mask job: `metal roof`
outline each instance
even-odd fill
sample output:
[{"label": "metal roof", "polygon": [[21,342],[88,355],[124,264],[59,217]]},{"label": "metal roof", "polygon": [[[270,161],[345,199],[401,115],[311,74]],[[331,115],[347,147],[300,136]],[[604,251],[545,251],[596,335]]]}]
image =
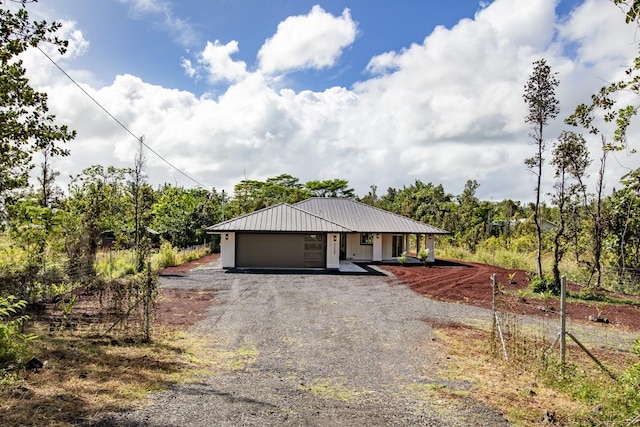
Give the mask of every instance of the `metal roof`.
[{"label": "metal roof", "polygon": [[446,231],[421,222],[346,198],[328,198],[316,197],[294,204],[293,206],[344,226],[355,232],[365,232],[423,234],[449,234]]},{"label": "metal roof", "polygon": [[213,233],[231,231],[270,232],[351,232],[352,230],[334,222],[285,203],[281,203],[276,205],[259,210],[206,228],[206,232]]}]

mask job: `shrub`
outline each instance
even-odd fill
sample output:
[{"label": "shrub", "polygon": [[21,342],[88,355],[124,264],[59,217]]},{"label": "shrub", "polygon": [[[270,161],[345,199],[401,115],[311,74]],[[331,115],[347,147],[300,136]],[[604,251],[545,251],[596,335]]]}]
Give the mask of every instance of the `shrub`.
[{"label": "shrub", "polygon": [[20,328],[23,323],[27,321],[29,317],[24,315],[15,317],[17,313],[26,307],[26,301],[20,300],[13,296],[0,297],[0,368],[5,369],[11,365],[22,360],[27,353],[27,347],[28,341],[37,338],[31,334],[26,335],[20,332]]},{"label": "shrub", "polygon": [[426,265],[428,260],[429,254],[430,253],[429,249],[423,249],[419,251],[418,257],[423,264]]},{"label": "shrub", "polygon": [[406,263],[407,259],[407,254],[408,253],[404,252],[399,256],[397,258],[398,262],[402,265],[404,265]]},{"label": "shrub", "polygon": [[550,293],[556,296],[560,294],[560,284],[556,284],[554,280],[538,277],[536,277],[531,280],[530,288],[533,293],[539,294]]}]

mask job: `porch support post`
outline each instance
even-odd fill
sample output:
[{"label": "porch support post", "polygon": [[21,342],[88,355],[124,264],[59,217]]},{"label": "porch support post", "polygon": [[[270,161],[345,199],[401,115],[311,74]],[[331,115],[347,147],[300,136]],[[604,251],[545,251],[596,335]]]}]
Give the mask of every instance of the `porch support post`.
[{"label": "porch support post", "polygon": [[376,262],[381,262],[382,260],[382,234],[380,233],[376,233],[374,234],[373,243],[373,261]]}]

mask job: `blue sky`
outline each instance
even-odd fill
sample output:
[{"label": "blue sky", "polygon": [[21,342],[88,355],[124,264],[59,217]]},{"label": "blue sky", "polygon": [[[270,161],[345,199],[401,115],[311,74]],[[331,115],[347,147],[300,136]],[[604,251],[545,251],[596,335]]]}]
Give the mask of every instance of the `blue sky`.
[{"label": "blue sky", "polygon": [[[229,191],[243,178],[262,179],[288,172],[302,180],[346,178],[362,197],[375,184],[382,193],[388,188],[412,184],[415,179],[444,185],[447,191],[459,195],[467,179],[477,179],[480,198],[531,200],[533,180],[522,163],[530,153],[521,92],[534,60],[544,57],[558,73],[561,83],[558,93],[565,116],[605,82],[615,79],[636,54],[634,27],[624,25],[624,16],[607,0],[515,0],[473,1],[405,0],[395,1],[218,0],[208,1],[144,0],[42,0],[27,7],[33,17],[64,22],[63,33],[72,43],[68,54],[55,60],[136,135],[144,135],[148,144],[201,184]],[[36,51],[26,58],[34,85],[50,93],[50,105],[60,120],[78,130],[78,137],[70,147],[72,156],[56,163],[64,177],[97,163],[130,166],[136,149],[135,140],[116,125]],[[148,152],[148,174],[151,182],[193,185]],[[627,167],[637,167],[638,160],[630,156],[618,159],[623,168],[612,167],[609,175],[610,189]],[[550,129],[549,135],[557,135],[562,128],[561,118]],[[551,191],[552,178],[544,180]]]}]

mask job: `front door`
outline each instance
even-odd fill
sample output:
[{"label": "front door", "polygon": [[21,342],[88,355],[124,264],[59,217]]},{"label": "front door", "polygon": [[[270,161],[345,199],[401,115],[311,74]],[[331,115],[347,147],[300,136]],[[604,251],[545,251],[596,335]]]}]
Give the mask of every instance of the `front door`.
[{"label": "front door", "polygon": [[340,237],[340,248],[339,259],[342,260],[346,260],[346,239],[346,234],[341,232]]},{"label": "front door", "polygon": [[397,257],[401,256],[404,251],[404,236],[400,235],[393,235],[392,238],[392,257]]}]

